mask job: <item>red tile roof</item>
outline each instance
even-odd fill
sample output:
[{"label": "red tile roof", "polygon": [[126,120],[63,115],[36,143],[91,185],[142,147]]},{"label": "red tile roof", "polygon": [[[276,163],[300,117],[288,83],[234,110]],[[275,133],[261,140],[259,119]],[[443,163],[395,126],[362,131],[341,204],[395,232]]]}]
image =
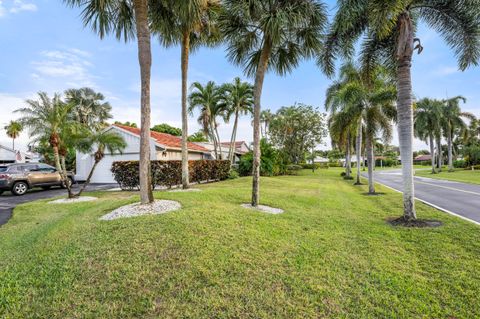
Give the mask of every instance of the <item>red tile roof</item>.
[{"label": "red tile roof", "polygon": [[417,158],[416,156],[414,160],[417,161],[426,161],[431,160],[432,156],[431,158],[431,155],[427,154],[423,155],[418,155]]},{"label": "red tile roof", "polygon": [[[181,149],[181,145],[182,139],[179,137],[164,133],[155,132],[154,130],[150,132],[152,138],[158,143],[168,148],[172,148]],[[209,150],[201,146],[191,142],[188,142],[187,145],[189,150],[209,153]],[[116,124],[112,124],[115,126],[134,134],[140,137],[140,129],[122,125]]]}]

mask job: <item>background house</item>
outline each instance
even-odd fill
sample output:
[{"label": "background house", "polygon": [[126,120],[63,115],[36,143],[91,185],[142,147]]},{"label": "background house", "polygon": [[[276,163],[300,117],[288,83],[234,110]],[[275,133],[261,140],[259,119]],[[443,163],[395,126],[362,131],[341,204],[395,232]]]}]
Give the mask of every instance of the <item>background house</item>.
[{"label": "background house", "polygon": [[17,163],[33,162],[37,162],[38,160],[39,159],[32,160],[32,154],[34,153],[25,153],[21,152],[0,144],[0,164]]},{"label": "background house", "polygon": [[[234,159],[234,163],[239,163],[241,156],[250,151],[248,145],[243,141],[234,142],[234,152],[235,154]],[[220,151],[221,155],[218,159],[228,160],[229,151],[230,147],[230,142],[220,142]],[[211,155],[211,159],[217,159],[215,155],[215,151],[214,144],[209,142],[197,142],[195,143],[209,150]]]},{"label": "background house", "polygon": [[[91,180],[92,183],[115,183],[111,170],[112,162],[117,161],[140,160],[140,129],[116,124],[107,128],[107,130],[111,130],[116,132],[122,136],[127,144],[127,146],[122,153],[118,153],[112,154],[106,153],[104,159],[99,162]],[[181,138],[173,135],[151,131],[150,147],[151,153],[151,160],[181,160]],[[76,179],[82,181],[86,179],[94,162],[93,154],[86,154],[77,151],[76,156]],[[211,159],[210,151],[204,147],[195,143],[188,142],[189,160],[194,160]]]}]

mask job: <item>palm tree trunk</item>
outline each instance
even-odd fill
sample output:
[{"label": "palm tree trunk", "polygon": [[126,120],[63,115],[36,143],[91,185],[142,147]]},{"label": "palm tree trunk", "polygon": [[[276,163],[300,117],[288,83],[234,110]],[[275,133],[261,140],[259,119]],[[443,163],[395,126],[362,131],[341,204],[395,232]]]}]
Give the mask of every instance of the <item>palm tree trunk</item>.
[{"label": "palm tree trunk", "polygon": [[448,171],[451,172],[455,169],[453,167],[453,163],[452,140],[452,131],[450,127],[449,126],[447,134],[448,152]]},{"label": "palm tree trunk", "polygon": [[229,159],[232,166],[234,163],[234,151],[235,147],[234,144],[236,139],[236,135],[238,123],[238,115],[239,117],[238,111],[238,107],[237,110],[235,113],[235,117],[234,124],[231,137],[229,153]]},{"label": "palm tree trunk", "polygon": [[436,174],[435,165],[435,159],[434,144],[434,140],[433,135],[430,135],[429,138],[430,145],[431,159],[432,174]]},{"label": "palm tree trunk", "polygon": [[187,102],[187,89],[188,67],[189,60],[190,38],[190,33],[184,30],[183,35],[181,50],[181,61],[182,83],[182,150],[182,188],[186,190],[189,186],[188,154],[188,146],[187,142],[188,138],[188,125]]},{"label": "palm tree trunk", "polygon": [[15,150],[15,138],[12,138],[12,149]]},{"label": "palm tree trunk", "polygon": [[366,154],[367,158],[368,174],[368,182],[369,194],[375,194],[374,179],[373,175],[374,163],[374,155],[372,142],[372,138],[366,134],[367,135],[366,140]]},{"label": "palm tree trunk", "polygon": [[67,190],[68,196],[68,198],[74,198],[75,196],[72,191],[70,181],[67,175],[66,163],[65,156],[61,155],[63,156],[60,156],[60,160],[61,168],[63,173],[63,177],[64,185]]},{"label": "palm tree trunk", "polygon": [[416,220],[416,215],[414,197],[413,164],[412,150],[413,142],[413,121],[412,98],[411,67],[411,63],[413,51],[413,24],[407,12],[400,16],[398,23],[399,31],[397,46],[397,100],[398,130],[403,180],[403,195],[404,213],[403,218],[407,221]]},{"label": "palm tree trunk", "polygon": [[151,178],[150,155],[151,151],[150,146],[150,89],[151,67],[152,60],[151,53],[150,32],[148,22],[148,0],[134,0],[133,3],[136,20],[136,27],[138,47],[138,56],[140,68],[141,82],[141,123],[140,146],[139,179],[140,177],[140,196],[142,204],[147,204],[153,202],[153,198]]},{"label": "palm tree trunk", "polygon": [[218,146],[220,159],[223,160],[223,156],[221,144],[219,135],[218,130],[216,123],[215,124],[215,132],[217,140],[217,144]]},{"label": "palm tree trunk", "polygon": [[439,136],[437,139],[437,157],[438,155],[437,165],[438,171],[440,172],[442,171],[443,161],[443,154],[441,142],[441,138]]},{"label": "palm tree trunk", "polygon": [[95,160],[93,165],[86,180],[80,189],[78,193],[73,195],[75,197],[80,197],[83,192],[89,184],[95,170],[99,162],[98,160]]},{"label": "palm tree trunk", "polygon": [[357,172],[356,181],[355,185],[361,185],[360,178],[360,170],[362,155],[362,118],[360,117],[357,130],[356,147],[357,168]]},{"label": "palm tree trunk", "polygon": [[350,179],[351,175],[351,144],[350,146],[351,140],[350,133],[347,133],[346,148],[346,169],[345,176]]},{"label": "palm tree trunk", "polygon": [[252,186],[252,196],[251,205],[255,207],[258,206],[260,193],[259,194],[260,172],[260,161],[261,157],[260,142],[260,128],[261,98],[264,79],[267,68],[271,50],[271,42],[267,37],[264,42],[256,72],[254,87],[254,125],[253,161],[253,169],[252,173],[253,177]]}]

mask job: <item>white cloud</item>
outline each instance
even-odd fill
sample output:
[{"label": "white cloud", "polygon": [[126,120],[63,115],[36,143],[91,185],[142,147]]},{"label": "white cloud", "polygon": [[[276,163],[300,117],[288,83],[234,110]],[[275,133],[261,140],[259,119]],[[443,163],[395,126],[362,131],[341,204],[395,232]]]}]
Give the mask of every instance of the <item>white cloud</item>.
[{"label": "white cloud", "polygon": [[32,79],[39,81],[44,81],[47,79],[54,81],[61,81],[62,84],[66,84],[70,86],[81,87],[85,86],[96,87],[95,82],[95,77],[89,72],[93,65],[89,60],[91,53],[77,49],[68,49],[66,50],[45,50],[40,53],[41,60],[32,62],[35,72],[31,74]]},{"label": "white cloud", "polygon": [[13,5],[10,9],[10,12],[13,13],[18,13],[22,11],[35,11],[37,10],[37,6],[33,3],[26,2],[23,0],[15,0],[13,1]]},{"label": "white cloud", "polygon": [[436,75],[442,75],[442,76],[454,74],[460,72],[457,66],[443,66],[434,71],[435,76]]},{"label": "white cloud", "polygon": [[4,6],[3,5],[2,1],[0,1],[0,18],[4,16],[5,16],[6,12],[6,10]]}]

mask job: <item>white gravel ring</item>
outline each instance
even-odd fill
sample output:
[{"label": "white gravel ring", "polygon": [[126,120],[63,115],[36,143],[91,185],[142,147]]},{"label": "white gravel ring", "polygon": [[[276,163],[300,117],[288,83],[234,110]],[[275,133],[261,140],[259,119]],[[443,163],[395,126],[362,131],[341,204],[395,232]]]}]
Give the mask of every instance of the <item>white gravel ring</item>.
[{"label": "white gravel ring", "polygon": [[120,218],[124,218],[135,217],[144,215],[161,214],[180,209],[181,208],[181,204],[175,201],[167,200],[157,200],[152,203],[148,204],[135,203],[127,205],[120,207],[105,215],[104,215],[98,219],[103,220],[112,220]]},{"label": "white gravel ring", "polygon": [[259,211],[266,213],[273,214],[279,214],[284,213],[284,210],[279,208],[276,208],[264,205],[258,205],[255,207],[249,203],[247,204],[242,204],[240,205],[244,208],[251,209]]},{"label": "white gravel ring", "polygon": [[182,189],[178,188],[180,189],[174,189],[167,191],[170,192],[198,192],[202,190],[200,189],[194,188]]},{"label": "white gravel ring", "polygon": [[80,196],[82,197],[70,198],[63,198],[55,200],[48,202],[50,204],[70,204],[84,202],[93,201],[98,199],[97,197],[85,196]]}]

